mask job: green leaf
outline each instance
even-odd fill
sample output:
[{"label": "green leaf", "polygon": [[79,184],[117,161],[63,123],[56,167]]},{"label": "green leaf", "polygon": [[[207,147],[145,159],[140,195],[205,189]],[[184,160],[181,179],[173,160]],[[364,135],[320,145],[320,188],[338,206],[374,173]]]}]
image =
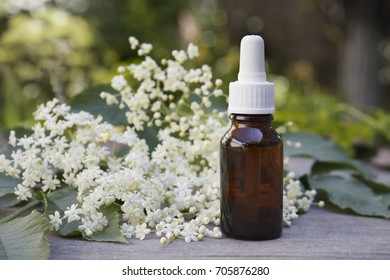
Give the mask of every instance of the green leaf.
[{"label": "green leaf", "polygon": [[127,119],[125,114],[125,110],[120,110],[117,104],[108,105],[100,96],[101,91],[108,92],[114,94],[118,94],[111,86],[107,85],[97,85],[99,86],[92,87],[88,89],[84,92],[76,96],[70,103],[73,111],[85,111],[90,113],[95,116],[101,115],[105,121],[109,122],[114,125],[122,125],[127,124]]},{"label": "green leaf", "polygon": [[349,170],[356,174],[359,174],[367,178],[373,178],[373,174],[369,168],[363,162],[356,160],[351,160],[341,147],[340,147],[334,142],[325,140],[319,136],[308,133],[287,133],[283,138],[284,142],[290,141],[294,143],[300,143],[302,147],[296,148],[285,144],[285,150],[284,152],[286,156],[292,156],[309,157],[316,160],[311,168],[311,175],[315,175],[327,173],[334,171]]},{"label": "green leaf", "polygon": [[333,176],[323,176],[319,177],[314,177],[310,179],[311,188],[324,190],[328,195],[330,201],[342,209],[349,209],[358,214],[368,216],[378,216],[388,218],[390,218],[390,211],[389,207],[390,203],[384,196],[375,194],[372,189],[369,188],[362,183],[356,180],[348,180],[341,177]]},{"label": "green leaf", "polygon": [[82,223],[79,221],[73,221],[70,223],[69,223],[65,220],[64,219],[62,226],[61,224],[59,232],[62,236],[71,237],[81,236],[81,231],[80,233],[79,227]]},{"label": "green leaf", "polygon": [[315,159],[319,161],[330,162],[349,162],[350,160],[344,150],[338,145],[331,141],[327,141],[317,135],[309,133],[287,133],[283,135],[283,140],[285,144],[288,140],[294,143],[300,142],[301,146],[300,148],[296,148],[293,146],[284,145],[284,155],[292,157],[294,156],[309,157]]},{"label": "green leaf", "polygon": [[18,187],[16,186],[22,182],[20,181],[22,180],[13,178],[2,173],[0,173],[0,197],[5,195],[8,194],[12,194],[14,191],[15,187]]},{"label": "green leaf", "polygon": [[367,186],[371,188],[374,192],[381,193],[390,193],[390,185],[385,185],[385,184],[368,179],[365,177],[357,175],[356,178]]},{"label": "green leaf", "polygon": [[[47,195],[45,203],[45,214],[48,218],[49,215],[54,215],[55,211],[59,212],[62,217],[67,207],[69,207],[73,204],[77,204],[77,190],[71,187],[63,187],[54,191]],[[59,233],[64,236],[80,236],[81,234],[78,228],[81,223],[80,221],[74,221],[68,224],[65,219],[60,227]]]},{"label": "green leaf", "polygon": [[18,198],[12,193],[11,193],[4,195],[0,197],[0,208],[7,208],[12,207],[20,203],[20,201],[16,199]]},{"label": "green leaf", "polygon": [[366,178],[369,179],[373,179],[375,176],[371,169],[369,169],[367,164],[360,160],[351,160],[350,163],[352,163],[354,167],[354,170],[359,171],[355,174],[360,174]]},{"label": "green leaf", "polygon": [[108,224],[102,231],[94,233],[93,235],[88,237],[83,233],[84,238],[88,240],[99,241],[113,242],[128,243],[127,239],[123,236],[120,230],[119,221],[119,214],[117,210],[118,206],[111,205],[109,206],[102,206],[99,210],[101,211],[108,221]]},{"label": "green leaf", "polygon": [[53,191],[47,195],[47,203],[46,207],[45,214],[51,214],[51,215],[56,211],[63,212],[67,209],[66,208],[72,205],[77,203],[77,191],[75,188],[69,187],[65,186],[67,187],[62,187],[54,191]]},{"label": "green leaf", "polygon": [[35,210],[31,214],[25,217],[15,219],[0,225],[0,259],[48,259],[50,254],[48,240],[43,236],[49,229],[49,224],[46,218]]},{"label": "green leaf", "polygon": [[303,174],[303,175],[299,177],[299,181],[300,181],[305,190],[309,190],[311,189],[309,175],[307,174]]},{"label": "green leaf", "polygon": [[355,160],[348,160],[350,161],[342,162],[331,162],[315,161],[311,169],[311,175],[315,175],[332,172],[332,171],[349,170],[353,171],[356,174],[360,174],[366,178],[373,178],[373,174],[366,165],[359,161]]}]

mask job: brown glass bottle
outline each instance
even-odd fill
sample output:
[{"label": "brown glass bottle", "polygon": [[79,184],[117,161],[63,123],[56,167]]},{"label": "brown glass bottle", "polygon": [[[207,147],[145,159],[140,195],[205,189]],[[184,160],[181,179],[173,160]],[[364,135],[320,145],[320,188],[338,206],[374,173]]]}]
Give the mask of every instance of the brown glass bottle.
[{"label": "brown glass bottle", "polygon": [[271,126],[273,118],[272,114],[262,115],[231,114],[232,125],[228,131],[221,139],[220,152],[221,184],[221,228],[224,234],[233,238],[253,240],[262,240],[278,238],[282,232],[282,213],[283,191],[282,185],[283,175],[283,151],[282,140]]}]

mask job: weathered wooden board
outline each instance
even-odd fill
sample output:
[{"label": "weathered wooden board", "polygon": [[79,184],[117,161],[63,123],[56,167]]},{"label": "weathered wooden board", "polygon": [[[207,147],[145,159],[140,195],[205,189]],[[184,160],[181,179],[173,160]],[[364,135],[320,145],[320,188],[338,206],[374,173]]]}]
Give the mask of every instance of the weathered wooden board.
[{"label": "weathered wooden board", "polygon": [[224,238],[217,240],[207,238],[202,242],[185,243],[182,239],[164,247],[159,244],[159,239],[153,235],[142,241],[132,239],[128,245],[108,243],[89,242],[82,240],[68,239],[52,235],[48,236],[50,243],[52,259],[182,259],[390,259],[390,221],[376,218],[361,217],[314,207],[308,213],[303,215],[289,228],[285,228],[282,237],[276,240],[264,241],[243,241]]}]

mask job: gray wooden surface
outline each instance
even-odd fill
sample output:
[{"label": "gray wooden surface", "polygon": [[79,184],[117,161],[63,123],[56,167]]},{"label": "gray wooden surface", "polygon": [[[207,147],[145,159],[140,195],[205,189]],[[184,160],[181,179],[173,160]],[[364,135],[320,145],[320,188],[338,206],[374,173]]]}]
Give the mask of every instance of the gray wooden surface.
[{"label": "gray wooden surface", "polygon": [[207,238],[200,242],[186,243],[182,240],[178,240],[165,247],[161,246],[157,237],[151,236],[142,241],[132,239],[129,244],[102,243],[63,238],[58,236],[50,235],[48,237],[50,243],[52,259],[183,259],[385,259],[390,260],[390,221],[381,219],[356,216],[325,209],[313,208],[309,212],[303,215],[289,228],[285,228],[281,239],[266,241],[243,241],[225,238],[219,240]]}]

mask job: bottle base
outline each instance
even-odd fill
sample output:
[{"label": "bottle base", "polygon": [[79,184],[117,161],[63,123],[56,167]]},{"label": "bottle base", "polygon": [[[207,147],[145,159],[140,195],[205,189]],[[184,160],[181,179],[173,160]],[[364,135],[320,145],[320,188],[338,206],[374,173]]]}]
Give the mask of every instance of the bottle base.
[{"label": "bottle base", "polygon": [[277,239],[281,237],[282,233],[268,234],[260,235],[262,234],[253,234],[255,235],[247,234],[227,233],[226,232],[222,230],[223,233],[226,237],[240,240],[253,241],[263,241]]}]

